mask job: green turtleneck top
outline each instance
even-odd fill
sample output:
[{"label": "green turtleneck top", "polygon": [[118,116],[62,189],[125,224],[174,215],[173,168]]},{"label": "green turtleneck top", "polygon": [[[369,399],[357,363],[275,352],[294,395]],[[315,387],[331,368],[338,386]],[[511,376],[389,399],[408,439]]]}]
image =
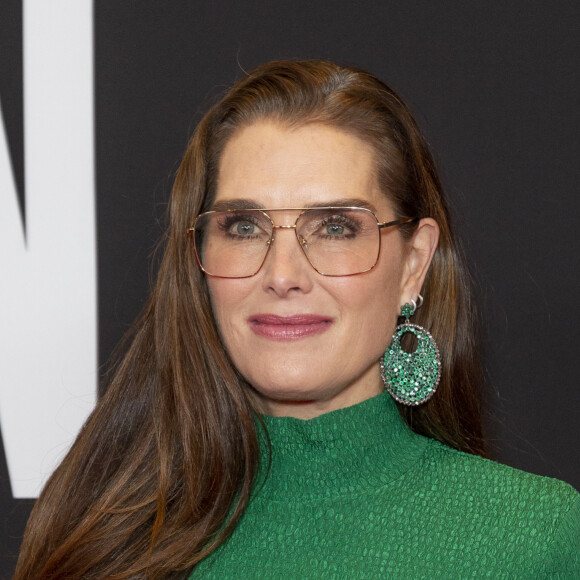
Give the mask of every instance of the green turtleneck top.
[{"label": "green turtleneck top", "polygon": [[252,500],[230,538],[198,565],[190,577],[227,579],[324,578],[340,579],[383,578],[580,578],[580,494],[562,481],[533,475],[455,450],[436,441],[413,433],[403,422],[393,400],[385,392],[373,399],[305,421],[293,418],[263,417],[271,439],[272,459],[268,474],[268,444],[262,444],[262,463]]}]

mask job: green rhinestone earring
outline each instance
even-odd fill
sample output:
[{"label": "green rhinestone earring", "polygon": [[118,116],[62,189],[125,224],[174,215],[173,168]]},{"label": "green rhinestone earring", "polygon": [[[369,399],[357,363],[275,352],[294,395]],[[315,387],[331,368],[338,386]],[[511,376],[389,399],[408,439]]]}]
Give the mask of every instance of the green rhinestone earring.
[{"label": "green rhinestone earring", "polygon": [[[401,316],[405,318],[405,322],[396,327],[389,346],[380,362],[381,376],[386,388],[393,398],[400,403],[411,406],[417,406],[429,400],[434,394],[439,383],[441,371],[441,364],[439,350],[431,334],[424,328],[418,325],[410,323],[409,319],[423,303],[423,298],[419,294],[418,303],[411,299],[411,304],[405,303],[401,308]],[[412,353],[405,352],[401,345],[401,339],[404,334],[409,332],[415,335],[417,342],[416,350]]]}]

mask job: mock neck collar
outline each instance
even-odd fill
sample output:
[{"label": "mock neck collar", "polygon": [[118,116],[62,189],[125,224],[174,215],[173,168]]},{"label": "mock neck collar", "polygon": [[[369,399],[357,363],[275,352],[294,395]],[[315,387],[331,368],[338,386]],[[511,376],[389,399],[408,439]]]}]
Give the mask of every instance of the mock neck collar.
[{"label": "mock neck collar", "polygon": [[270,470],[266,478],[268,459],[268,445],[262,429],[258,428],[261,457],[261,465],[256,487],[256,495],[262,498],[285,501],[292,499],[303,501],[317,497],[358,493],[389,484],[408,470],[422,455],[428,440],[412,432],[400,416],[396,405],[388,393],[384,393],[353,406],[330,412],[309,420],[262,416],[270,438],[272,452]]}]

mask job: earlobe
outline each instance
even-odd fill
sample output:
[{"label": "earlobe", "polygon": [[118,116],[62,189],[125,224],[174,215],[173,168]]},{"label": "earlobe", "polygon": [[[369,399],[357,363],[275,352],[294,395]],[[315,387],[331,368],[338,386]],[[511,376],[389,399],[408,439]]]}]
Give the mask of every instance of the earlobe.
[{"label": "earlobe", "polygon": [[408,242],[408,253],[406,267],[406,275],[404,278],[402,287],[401,304],[416,298],[420,292],[428,270],[439,241],[439,227],[436,221],[431,218],[423,218],[420,221],[412,237]]}]

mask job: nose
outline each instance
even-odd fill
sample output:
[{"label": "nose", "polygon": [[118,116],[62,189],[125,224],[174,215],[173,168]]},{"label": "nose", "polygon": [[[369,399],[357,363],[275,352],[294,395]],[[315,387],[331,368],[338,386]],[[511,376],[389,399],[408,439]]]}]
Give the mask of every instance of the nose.
[{"label": "nose", "polygon": [[295,233],[295,226],[275,226],[271,246],[262,269],[262,283],[265,291],[274,293],[281,297],[286,297],[293,293],[307,293],[312,289],[315,272],[310,265],[297,240]]}]

